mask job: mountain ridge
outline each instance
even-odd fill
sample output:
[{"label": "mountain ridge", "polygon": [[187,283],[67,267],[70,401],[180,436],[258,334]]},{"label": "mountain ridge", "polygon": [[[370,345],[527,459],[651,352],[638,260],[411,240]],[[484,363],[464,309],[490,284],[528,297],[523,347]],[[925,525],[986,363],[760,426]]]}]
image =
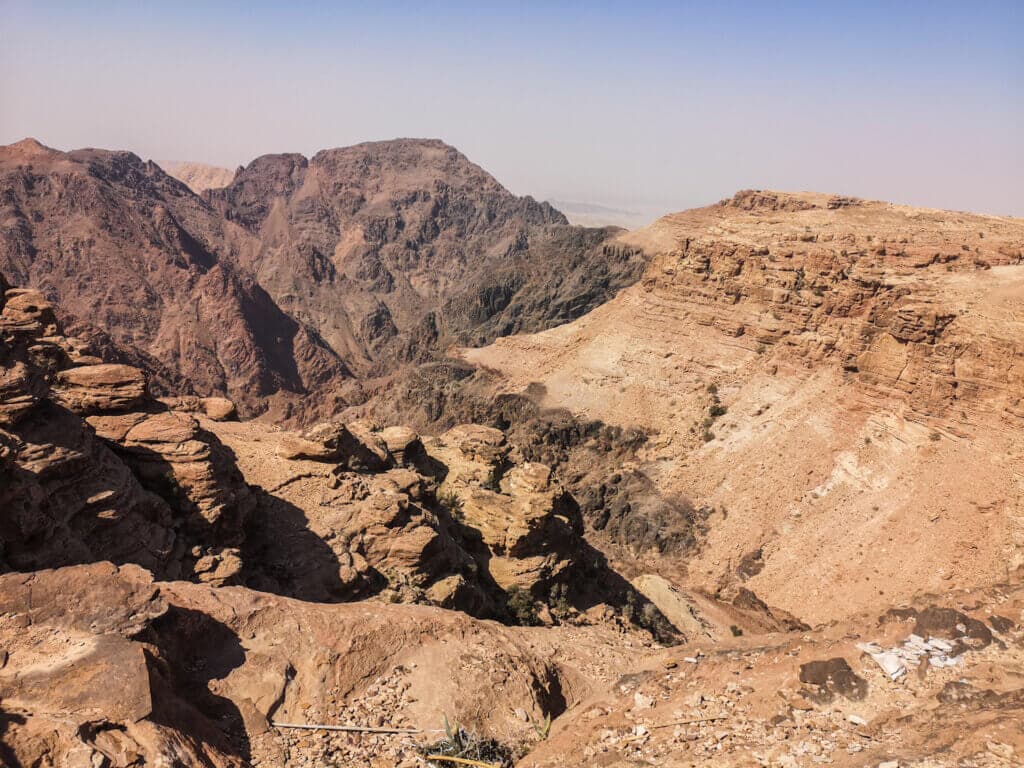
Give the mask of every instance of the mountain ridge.
[{"label": "mountain ridge", "polygon": [[[71,317],[75,333],[110,339],[104,354],[153,365],[156,389],[232,396],[247,415],[272,410],[274,418],[307,420],[363,398],[357,379],[389,375],[395,367],[433,358],[452,341],[485,340],[523,328],[536,329],[579,315],[639,276],[640,258],[608,259],[599,246],[610,232],[570,227],[559,212],[530,198],[517,198],[458,151],[438,140],[395,140],[320,151],[309,159],[297,154],[264,155],[237,172],[228,186],[195,195],[185,184],[132,153],[91,149],[61,152],[29,140],[0,149],[5,233],[0,245],[0,267],[20,284],[40,286]],[[224,338],[210,337],[207,328],[228,327]]]}]

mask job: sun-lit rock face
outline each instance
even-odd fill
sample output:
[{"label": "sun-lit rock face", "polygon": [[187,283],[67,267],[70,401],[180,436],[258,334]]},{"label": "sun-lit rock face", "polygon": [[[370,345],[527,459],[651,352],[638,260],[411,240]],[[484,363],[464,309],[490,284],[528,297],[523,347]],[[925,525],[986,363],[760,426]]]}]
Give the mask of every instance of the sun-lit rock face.
[{"label": "sun-lit rock face", "polygon": [[[544,333],[500,339],[489,347],[463,350],[464,358],[487,372],[491,395],[526,397],[542,408],[566,408],[578,421],[643,432],[648,438],[626,454],[605,452],[573,436],[563,470],[588,520],[605,527],[592,534],[625,562],[634,561],[686,584],[731,597],[742,587],[808,621],[828,620],[928,591],[991,583],[1024,562],[1018,467],[1024,465],[1024,255],[1024,223],[1020,219],[928,210],[829,195],[742,192],[719,204],[666,216],[647,228],[620,236],[619,247],[641,247],[650,259],[642,280],[584,318]],[[650,500],[690,500],[694,523],[675,540],[656,536],[644,547],[644,531],[666,529],[673,515],[649,514]],[[649,484],[625,495],[609,479],[642,472]]]}]

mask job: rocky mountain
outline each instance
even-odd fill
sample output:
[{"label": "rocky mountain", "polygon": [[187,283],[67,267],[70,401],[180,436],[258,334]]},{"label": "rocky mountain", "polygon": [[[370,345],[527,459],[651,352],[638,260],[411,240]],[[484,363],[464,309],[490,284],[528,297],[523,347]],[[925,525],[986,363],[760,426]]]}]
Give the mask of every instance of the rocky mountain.
[{"label": "rocky mountain", "polygon": [[0,278],[0,764],[98,768],[383,765],[587,766],[608,765],[948,768],[1017,766],[1024,751],[1024,473],[1024,221],[926,210],[829,195],[747,191],[709,207],[670,215],[637,232],[574,229],[552,207],[512,195],[443,143],[401,140],[301,156],[262,157],[201,198],[157,167],[128,154],[86,150],[62,154],[28,141],[2,149],[3,262],[16,279]]},{"label": "rocky mountain", "polygon": [[430,360],[452,343],[484,343],[509,332],[541,330],[589,311],[639,276],[642,260],[638,252],[603,249],[610,230],[573,228],[550,206],[514,196],[452,148],[437,141],[401,140],[320,152],[310,160],[298,155],[266,156],[241,169],[226,188],[206,191],[204,200],[157,166],[128,153],[97,150],[59,152],[29,140],[0,149],[3,237],[0,243],[0,268],[19,284],[37,287],[59,304],[76,333],[87,335],[106,360],[141,365],[154,373],[154,386],[167,393],[230,396],[247,415],[271,410],[276,418],[306,421],[364,399],[357,380],[385,376],[405,364]]},{"label": "rocky mountain", "polygon": [[438,141],[398,140],[323,151],[308,159],[300,155],[261,156],[239,172],[226,188],[207,191],[205,198],[230,221],[245,227],[262,245],[245,264],[283,309],[314,328],[358,372],[365,376],[393,370],[396,362],[423,362],[452,343],[481,344],[506,334],[538,330],[573,319],[602,303],[638,277],[643,262],[636,251],[609,251],[601,246],[613,230],[573,227],[549,205],[513,196],[493,178],[450,146]]},{"label": "rocky mountain", "polygon": [[138,364],[153,372],[158,390],[178,393],[231,394],[248,413],[267,408],[264,399],[278,392],[299,393],[328,384],[347,375],[344,364],[316,333],[282,311],[250,273],[239,267],[245,253],[260,247],[248,233],[218,216],[183,184],[130,153],[93,150],[62,153],[28,140],[0,149],[1,233],[0,268],[16,284],[36,287],[58,303],[72,331],[89,337],[105,360]]}]

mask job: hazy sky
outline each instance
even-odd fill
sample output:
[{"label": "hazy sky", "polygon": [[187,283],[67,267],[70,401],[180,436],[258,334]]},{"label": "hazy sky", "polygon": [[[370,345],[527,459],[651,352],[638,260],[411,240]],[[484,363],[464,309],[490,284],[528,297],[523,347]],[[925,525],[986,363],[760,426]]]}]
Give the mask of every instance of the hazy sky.
[{"label": "hazy sky", "polygon": [[31,136],[62,149],[90,146],[129,149],[146,158],[194,160],[233,167],[264,153],[318,149],[398,136],[439,137],[459,148],[516,193],[640,209],[675,210],[719,199],[741,188],[813,189],[947,208],[1024,216],[1024,1],[657,3],[457,3],[167,2],[0,2],[0,144]]}]

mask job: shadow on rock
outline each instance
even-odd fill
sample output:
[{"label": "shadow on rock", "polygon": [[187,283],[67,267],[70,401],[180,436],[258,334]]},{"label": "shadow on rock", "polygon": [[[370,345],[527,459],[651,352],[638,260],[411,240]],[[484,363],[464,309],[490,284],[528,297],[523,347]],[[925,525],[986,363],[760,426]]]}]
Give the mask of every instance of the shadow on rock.
[{"label": "shadow on rock", "polygon": [[4,711],[0,706],[0,765],[11,768],[22,768],[22,764],[18,759],[11,747],[5,743],[5,735],[12,724],[17,725],[21,725],[26,723],[26,719],[24,716]]},{"label": "shadow on rock", "polygon": [[304,600],[320,602],[339,602],[378,592],[387,583],[383,577],[373,578],[373,572],[358,585],[344,582],[340,575],[342,565],[331,547],[308,527],[308,518],[300,508],[255,486],[250,486],[256,497],[256,504],[246,523],[246,533],[242,548],[241,582],[250,588]]},{"label": "shadow on rock", "polygon": [[246,761],[251,760],[251,748],[242,714],[231,700],[216,693],[216,682],[225,678],[245,662],[245,652],[237,635],[224,624],[201,612],[172,605],[164,615],[152,622],[139,638],[157,647],[159,654],[147,653],[153,709],[149,719],[156,723],[184,732],[224,752],[236,754]]}]

